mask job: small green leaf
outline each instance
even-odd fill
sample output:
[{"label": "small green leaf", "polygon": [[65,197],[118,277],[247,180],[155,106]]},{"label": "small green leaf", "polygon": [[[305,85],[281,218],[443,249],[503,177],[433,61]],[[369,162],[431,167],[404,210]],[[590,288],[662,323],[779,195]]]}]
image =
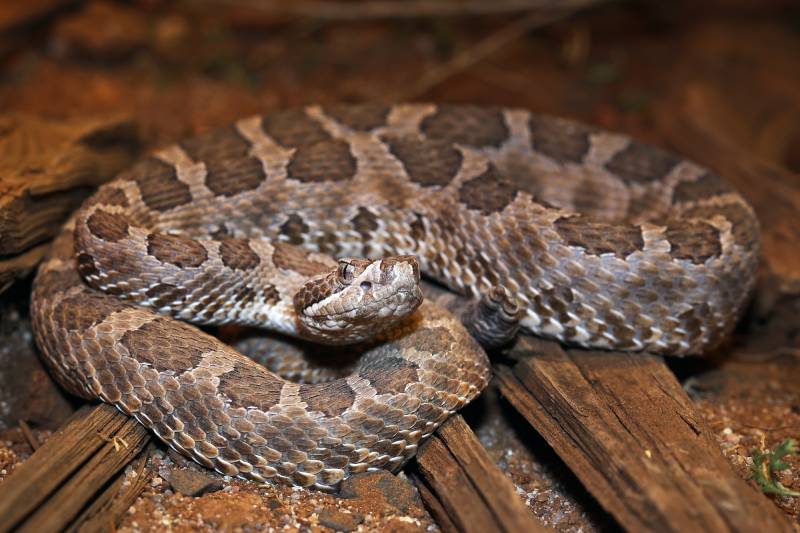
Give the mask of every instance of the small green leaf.
[{"label": "small green leaf", "polygon": [[796,497],[800,496],[800,492],[794,491],[781,484],[777,479],[777,472],[788,469],[790,465],[781,459],[788,455],[796,453],[799,450],[792,439],[787,439],[773,450],[760,451],[756,449],[752,450],[753,466],[751,470],[753,479],[758,483],[764,493],[773,494],[783,496]]}]

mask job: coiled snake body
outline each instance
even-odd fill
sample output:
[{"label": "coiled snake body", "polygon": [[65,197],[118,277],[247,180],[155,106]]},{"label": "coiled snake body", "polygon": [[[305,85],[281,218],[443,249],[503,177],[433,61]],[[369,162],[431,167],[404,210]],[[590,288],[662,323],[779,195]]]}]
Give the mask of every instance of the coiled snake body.
[{"label": "coiled snake body", "polygon": [[[533,333],[582,346],[680,355],[701,352],[719,343],[733,326],[753,285],[759,247],[757,222],[750,207],[722,178],[696,165],[623,136],[521,110],[415,104],[411,105],[310,107],[251,118],[169,148],[144,159],[97,192],[66,227],[36,278],[31,308],[37,340],[54,375],[73,393],[109,402],[132,415],[180,452],[224,473],[329,489],[349,474],[379,467],[396,469],[415,453],[418,444],[454,411],[479,394],[489,379],[486,355],[453,315],[430,302],[420,304],[419,271],[465,296],[481,300],[470,328],[491,343],[493,323],[514,322],[513,299],[521,308],[521,325]],[[335,381],[299,384],[284,380],[214,338],[175,318],[206,324],[245,323],[334,344],[375,338],[351,374]]]}]

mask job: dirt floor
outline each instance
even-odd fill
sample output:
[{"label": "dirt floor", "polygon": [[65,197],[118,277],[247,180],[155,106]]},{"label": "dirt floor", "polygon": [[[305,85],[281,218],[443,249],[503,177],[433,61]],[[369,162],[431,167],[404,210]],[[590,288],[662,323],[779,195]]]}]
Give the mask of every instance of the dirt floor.
[{"label": "dirt floor", "polygon": [[[730,123],[710,125],[721,138],[761,159],[800,173],[800,9],[787,0],[717,0],[709,2],[616,2],[588,9],[565,20],[529,31],[482,58],[478,46],[517,22],[521,15],[328,22],[263,12],[230,1],[225,4],[136,0],[129,2],[62,2],[66,7],[32,22],[9,7],[0,7],[0,110],[56,117],[123,113],[135,118],[150,149],[247,115],[304,104],[346,101],[425,100],[520,107],[579,119],[668,146],[670,117],[686,112],[681,103],[699,93],[732,111]],[[222,487],[199,496],[185,496],[169,481],[175,471],[198,471],[160,450],[154,457],[149,487],[124,517],[119,529],[127,531],[243,529],[436,531],[437,527],[404,480],[367,479],[346,499],[296,489],[268,487],[201,473]],[[753,309],[730,345],[709,359],[670,362],[720,443],[721,450],[742,478],[750,478],[753,449],[768,450],[790,437],[800,440],[800,298],[781,292],[765,309]],[[530,429],[492,389],[465,415],[494,459],[516,484],[519,495],[542,521],[560,531],[612,530],[616,525],[587,494],[541,438]],[[0,297],[0,481],[31,452],[31,436],[41,442],[74,406],[54,390],[35,358],[27,317],[27,281]],[[784,485],[800,491],[800,457],[793,455],[779,478]],[[797,521],[800,498],[774,497],[775,504]],[[420,84],[431,72],[449,74],[434,83]],[[464,65],[448,70],[453,57],[467,57]],[[26,419],[34,430],[26,436],[17,421]]]}]

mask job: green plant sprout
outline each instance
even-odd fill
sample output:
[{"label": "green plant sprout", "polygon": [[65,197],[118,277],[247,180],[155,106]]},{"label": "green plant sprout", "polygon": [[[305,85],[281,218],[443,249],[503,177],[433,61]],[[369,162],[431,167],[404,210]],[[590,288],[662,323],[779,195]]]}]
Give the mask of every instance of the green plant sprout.
[{"label": "green plant sprout", "polygon": [[783,496],[796,497],[800,496],[800,492],[794,491],[781,484],[777,479],[777,472],[788,469],[789,465],[782,460],[785,456],[796,453],[799,450],[793,439],[789,438],[784,441],[774,449],[763,451],[756,449],[752,450],[753,465],[751,469],[752,473],[752,477],[760,486],[764,493],[773,494]]}]

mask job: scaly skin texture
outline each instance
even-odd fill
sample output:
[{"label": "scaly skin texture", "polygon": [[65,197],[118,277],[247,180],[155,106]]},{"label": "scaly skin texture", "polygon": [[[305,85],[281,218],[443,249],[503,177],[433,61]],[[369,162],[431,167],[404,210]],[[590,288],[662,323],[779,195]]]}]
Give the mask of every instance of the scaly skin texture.
[{"label": "scaly skin texture", "polygon": [[[312,107],[244,119],[231,126],[168,148],[142,161],[99,190],[79,212],[38,274],[32,299],[37,340],[56,375],[73,392],[112,403],[135,416],[176,449],[222,472],[328,488],[350,473],[378,467],[396,468],[413,455],[420,440],[485,386],[489,372],[485,355],[452,315],[427,302],[405,319],[418,303],[409,291],[420,271],[464,295],[485,300],[464,316],[474,321],[470,330],[494,344],[514,332],[516,309],[503,295],[510,294],[521,307],[523,327],[534,333],[581,346],[680,355],[700,353],[718,344],[733,327],[753,286],[759,247],[757,222],[750,207],[722,178],[696,165],[623,136],[521,110],[414,104],[410,105]],[[363,323],[351,301],[368,306],[385,301],[374,313],[398,322],[347,377],[325,383],[299,385],[288,382],[174,317],[200,323],[244,322],[303,336],[334,336],[344,313]],[[356,273],[341,271],[331,257],[368,257]],[[312,334],[299,317],[304,313],[323,325],[324,332]],[[359,326],[367,333],[341,341],[350,342],[383,329]],[[400,280],[386,296],[381,283],[391,284]]]}]

